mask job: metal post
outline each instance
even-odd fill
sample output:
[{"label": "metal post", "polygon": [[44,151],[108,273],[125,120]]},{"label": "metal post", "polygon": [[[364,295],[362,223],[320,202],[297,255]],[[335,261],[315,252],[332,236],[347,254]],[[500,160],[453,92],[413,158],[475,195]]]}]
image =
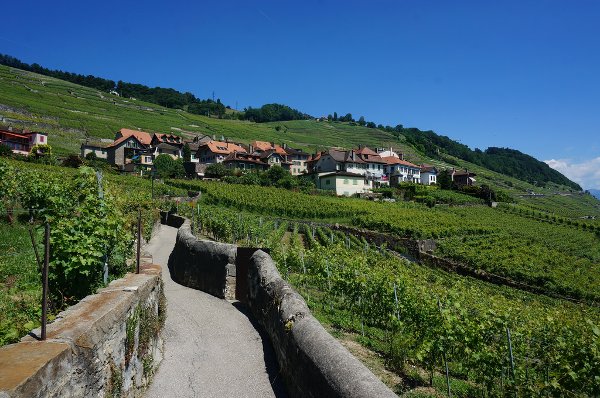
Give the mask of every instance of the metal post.
[{"label": "metal post", "polygon": [[[447,386],[447,391],[448,397],[452,398],[451,397],[451,388],[449,374],[449,370],[445,352],[443,350],[442,352],[442,357],[445,367],[445,374]],[[440,314],[442,314],[442,311],[440,299],[438,297],[437,303]]]},{"label": "metal post", "polygon": [[48,297],[48,273],[50,253],[50,227],[48,222],[46,222],[45,229],[45,247],[44,264],[42,272],[42,283],[43,287],[42,296],[42,308],[41,331],[41,340],[46,340],[47,311]]},{"label": "metal post", "polygon": [[399,319],[399,306],[398,301],[397,288],[395,282],[394,284],[394,293],[395,303],[396,315],[398,321]]},{"label": "metal post", "polygon": [[508,343],[510,365],[511,375],[514,381],[515,374],[514,367],[514,360],[512,346],[510,330],[507,326],[506,330]]},{"label": "metal post", "polygon": [[42,273],[43,271],[43,263],[41,262],[36,243],[32,225],[29,226],[29,231],[30,237],[32,244],[38,267],[38,271],[39,269]]},{"label": "metal post", "polygon": [[141,208],[139,208],[138,211],[137,233],[137,244],[136,265],[137,263],[136,269],[136,273],[139,274],[140,272],[140,263],[141,243]]}]

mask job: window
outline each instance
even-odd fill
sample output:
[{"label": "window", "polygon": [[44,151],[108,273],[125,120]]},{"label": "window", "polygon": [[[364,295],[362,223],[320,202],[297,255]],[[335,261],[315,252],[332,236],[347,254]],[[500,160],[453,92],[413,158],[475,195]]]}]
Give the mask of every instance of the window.
[{"label": "window", "polygon": [[353,181],[353,185],[357,185],[357,181],[355,178]]},{"label": "window", "polygon": [[345,185],[349,184],[349,179],[344,179],[343,182]]},{"label": "window", "polygon": [[330,185],[330,181],[331,182],[328,178],[325,182],[326,185]]}]

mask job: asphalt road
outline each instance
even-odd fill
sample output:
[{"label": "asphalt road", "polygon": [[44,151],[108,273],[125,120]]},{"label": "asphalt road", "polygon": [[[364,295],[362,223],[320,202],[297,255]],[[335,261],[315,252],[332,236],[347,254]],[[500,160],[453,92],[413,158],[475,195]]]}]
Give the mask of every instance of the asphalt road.
[{"label": "asphalt road", "polygon": [[171,280],[167,265],[169,256],[174,246],[177,229],[162,225],[160,232],[145,246],[145,251],[153,257],[153,262],[162,266],[162,272],[167,300],[167,317],[164,331],[165,347],[164,357],[151,385],[144,396],[153,398],[176,397],[180,398],[195,397],[286,397],[278,373],[278,367],[268,339],[263,338],[243,308],[234,303],[222,300],[202,292],[179,285]]}]

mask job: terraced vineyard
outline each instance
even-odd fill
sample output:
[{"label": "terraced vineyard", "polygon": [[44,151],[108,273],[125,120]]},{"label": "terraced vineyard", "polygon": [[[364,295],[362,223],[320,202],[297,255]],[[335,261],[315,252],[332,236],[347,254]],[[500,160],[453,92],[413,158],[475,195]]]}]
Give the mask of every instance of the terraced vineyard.
[{"label": "terraced vineyard", "polygon": [[243,210],[281,217],[335,220],[381,232],[390,233],[403,238],[424,239],[436,239],[438,247],[436,253],[446,258],[457,260],[474,269],[479,269],[530,284],[560,294],[596,302],[600,297],[600,227],[585,223],[565,224],[548,219],[538,220],[529,218],[525,215],[509,213],[482,205],[465,207],[436,207],[431,209],[412,202],[391,203],[371,202],[359,199],[337,198],[309,195],[272,188],[214,183],[181,181],[173,184],[179,187],[202,190],[207,203],[232,207]]},{"label": "terraced vineyard", "polygon": [[[390,134],[379,130],[339,123],[321,123],[313,121],[297,121],[261,124],[235,120],[224,120],[191,114],[185,111],[165,108],[158,105],[120,97],[49,77],[0,65],[0,107],[0,114],[13,125],[31,128],[35,126],[51,134],[50,142],[62,153],[79,153],[80,143],[84,141],[86,134],[91,137],[113,139],[116,131],[123,127],[156,132],[162,132],[216,135],[218,139],[223,136],[243,142],[258,140],[285,142],[294,146],[301,146],[312,152],[316,147],[369,145],[378,146],[399,145],[398,140]],[[404,144],[402,149],[409,154],[416,152]]]},{"label": "terraced vineyard", "polygon": [[[600,312],[598,308],[561,301],[446,273],[410,263],[370,245],[366,241],[321,227],[312,226],[205,204],[186,211],[194,220],[194,230],[222,241],[270,248],[282,275],[300,291],[319,318],[336,329],[357,334],[359,341],[385,355],[389,365],[408,378],[415,377],[414,364],[429,372],[435,387],[444,392],[447,387],[442,374],[447,363],[453,396],[535,396],[596,395],[600,390]],[[426,377],[412,382],[427,384],[431,382]],[[407,387],[393,386],[400,393]],[[512,362],[507,359],[512,351]]]}]

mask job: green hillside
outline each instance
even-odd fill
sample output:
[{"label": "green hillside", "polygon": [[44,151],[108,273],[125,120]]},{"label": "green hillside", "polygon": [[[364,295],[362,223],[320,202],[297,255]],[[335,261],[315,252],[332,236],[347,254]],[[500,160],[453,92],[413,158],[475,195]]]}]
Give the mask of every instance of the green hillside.
[{"label": "green hillside", "polygon": [[358,126],[351,126],[346,123],[321,123],[310,120],[269,123],[262,124],[245,121],[217,119],[188,113],[182,110],[162,107],[158,105],[121,97],[49,77],[0,65],[0,94],[1,114],[5,119],[4,124],[43,129],[51,134],[51,142],[60,153],[77,152],[86,135],[99,138],[113,138],[116,131],[123,127],[180,134],[202,134],[222,136],[246,142],[257,139],[269,141],[284,142],[312,150],[316,147],[369,145],[386,146],[397,143],[398,139],[389,133]]},{"label": "green hillside", "polygon": [[[552,201],[557,192],[569,192],[572,188],[547,184],[543,188],[449,155],[444,155],[443,159],[429,157],[408,143],[406,137],[376,128],[369,128],[348,123],[310,120],[301,120],[261,123],[211,118],[128,98],[124,98],[50,77],[10,67],[0,65],[0,115],[2,124],[21,128],[38,129],[48,132],[50,143],[58,154],[79,153],[80,144],[87,139],[112,139],[116,131],[123,127],[154,132],[168,132],[184,136],[206,134],[218,138],[224,137],[247,143],[253,140],[261,140],[288,144],[311,152],[333,146],[351,148],[361,144],[373,147],[391,147],[405,154],[406,158],[415,163],[428,163],[443,168],[453,167],[466,168],[477,173],[477,181],[508,192],[517,200],[542,211],[561,213],[564,206],[570,208],[568,217],[600,216],[599,202],[585,195],[562,196]],[[532,200],[519,196],[531,191],[547,195],[546,200]]]}]

